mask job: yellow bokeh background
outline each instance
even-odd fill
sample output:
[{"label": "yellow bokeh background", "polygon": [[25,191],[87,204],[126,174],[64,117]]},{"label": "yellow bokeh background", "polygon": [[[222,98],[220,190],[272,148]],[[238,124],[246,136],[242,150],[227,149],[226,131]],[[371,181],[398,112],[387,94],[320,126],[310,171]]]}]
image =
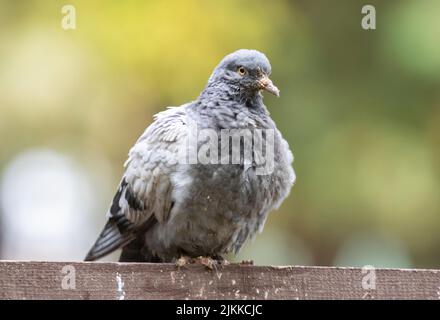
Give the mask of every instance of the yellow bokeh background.
[{"label": "yellow bokeh background", "polygon": [[[281,208],[270,216],[264,232],[245,246],[236,259],[252,259],[259,264],[368,265],[398,267],[438,267],[440,260],[440,135],[440,28],[438,0],[368,1],[376,8],[377,30],[362,30],[362,1],[216,1],[8,1],[0,0],[0,259],[81,259],[104,224],[104,215],[119,181],[128,150],[157,112],[171,105],[179,105],[195,99],[203,88],[212,70],[223,56],[239,48],[254,48],[266,53],[272,64],[272,78],[281,91],[281,98],[266,97],[265,102],[278,126],[294,151],[297,182]],[[66,3],[76,8],[76,30],[63,30],[61,9]]]}]

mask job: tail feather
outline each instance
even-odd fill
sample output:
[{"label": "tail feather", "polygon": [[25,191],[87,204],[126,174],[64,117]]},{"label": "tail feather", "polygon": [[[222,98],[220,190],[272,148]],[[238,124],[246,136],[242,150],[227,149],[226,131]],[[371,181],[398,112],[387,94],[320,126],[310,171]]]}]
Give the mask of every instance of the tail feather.
[{"label": "tail feather", "polygon": [[105,226],[103,230],[93,246],[88,253],[84,261],[93,261],[98,259],[126,245],[132,241],[136,238],[136,234],[126,229],[131,229],[132,225],[128,220],[123,221],[123,226],[121,226],[125,229],[122,233],[120,223],[114,219],[110,219]]},{"label": "tail feather", "polygon": [[[116,216],[112,216],[108,221],[95,243],[86,256],[85,261],[94,261],[122,247],[126,246],[134,240],[143,238],[139,238],[144,232],[152,227],[157,221],[154,215],[150,216],[142,225],[136,225],[128,220],[121,212]],[[135,244],[134,244],[129,248],[134,248]]]}]

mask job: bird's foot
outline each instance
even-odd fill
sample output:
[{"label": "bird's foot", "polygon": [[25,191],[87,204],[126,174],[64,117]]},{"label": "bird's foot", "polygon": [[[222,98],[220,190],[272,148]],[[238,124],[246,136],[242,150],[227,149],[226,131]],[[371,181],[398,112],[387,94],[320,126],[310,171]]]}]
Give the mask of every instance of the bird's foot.
[{"label": "bird's foot", "polygon": [[187,256],[182,256],[178,259],[177,259],[175,263],[178,268],[184,267],[191,264],[197,264],[202,265],[212,270],[215,269],[216,266],[218,262],[214,259],[210,257],[200,256],[196,258],[194,258]]},{"label": "bird's foot", "polygon": [[252,266],[254,265],[254,261],[252,260],[244,260],[240,262],[240,265],[248,265]]},{"label": "bird's foot", "polygon": [[180,268],[192,263],[194,263],[193,262],[191,257],[182,255],[179,259],[177,259],[175,263],[178,268]]},{"label": "bird's foot", "polygon": [[196,259],[196,263],[202,264],[203,265],[207,267],[208,269],[217,271],[218,267],[222,268],[230,264],[230,262],[225,259],[221,256],[214,255],[216,256],[207,256],[205,257],[201,256],[197,258]]},{"label": "bird's foot", "polygon": [[200,256],[196,258],[192,258],[184,255],[177,259],[175,263],[178,268],[184,267],[191,264],[197,264],[202,265],[211,270],[215,270],[217,271],[218,266],[222,267],[228,265],[229,265],[229,261],[220,256],[212,256],[214,257],[206,256]]},{"label": "bird's foot", "polygon": [[210,257],[198,256],[200,257],[195,258],[195,263],[203,265],[207,268],[211,270],[216,270],[217,268],[218,261]]}]

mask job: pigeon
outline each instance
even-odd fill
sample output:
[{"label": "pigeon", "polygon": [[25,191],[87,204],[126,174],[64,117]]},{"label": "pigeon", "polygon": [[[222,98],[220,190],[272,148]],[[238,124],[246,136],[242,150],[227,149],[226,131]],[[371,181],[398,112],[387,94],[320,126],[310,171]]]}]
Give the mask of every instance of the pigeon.
[{"label": "pigeon", "polygon": [[[252,238],[262,230],[269,213],[278,208],[290,192],[296,177],[292,166],[293,155],[286,140],[282,137],[263,102],[263,91],[279,97],[279,90],[269,78],[271,66],[266,56],[257,50],[240,49],[224,57],[214,70],[203,90],[196,100],[177,107],[170,107],[154,116],[154,121],[143,133],[129,152],[129,157],[125,164],[125,171],[107,214],[107,221],[103,230],[85,258],[86,261],[94,261],[122,247],[120,262],[171,262],[188,261],[202,257],[215,261],[222,261],[227,253],[236,254],[247,239]],[[245,141],[254,148],[263,145],[260,152],[246,152]],[[193,132],[205,133],[203,138]]]}]

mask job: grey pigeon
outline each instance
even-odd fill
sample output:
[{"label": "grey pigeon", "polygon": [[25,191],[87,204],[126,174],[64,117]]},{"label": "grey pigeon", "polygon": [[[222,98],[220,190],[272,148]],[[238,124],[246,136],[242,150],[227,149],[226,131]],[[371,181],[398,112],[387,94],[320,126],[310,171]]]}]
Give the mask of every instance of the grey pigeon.
[{"label": "grey pigeon", "polygon": [[[203,257],[220,260],[229,252],[237,253],[247,238],[253,237],[263,226],[270,211],[279,207],[288,194],[295,180],[295,176],[292,166],[293,156],[286,141],[282,137],[265,106],[261,92],[264,90],[278,96],[279,91],[268,77],[271,72],[271,66],[265,55],[255,50],[242,49],[226,56],[214,70],[205,88],[196,100],[178,107],[171,107],[155,116],[154,121],[144,132],[130,151],[125,165],[126,169],[107,215],[108,221],[85,260],[92,261],[104,256],[122,247],[120,261],[153,262],[176,262],[182,257],[194,258]],[[238,129],[246,132],[258,130],[263,133],[254,136],[254,146],[259,142],[266,146],[266,152],[273,150],[273,167],[267,173],[259,174],[257,168],[261,165],[256,152],[244,153],[245,148],[239,151],[238,162],[212,163],[190,162],[181,152],[190,150],[189,138],[193,125],[200,130],[207,129],[221,137],[221,133],[228,129]],[[208,153],[214,156],[215,148],[229,156],[233,154],[232,145],[217,143]],[[196,152],[208,140],[196,140]],[[266,143],[272,131],[271,145]],[[243,146],[245,140],[240,140],[238,145]]]}]

